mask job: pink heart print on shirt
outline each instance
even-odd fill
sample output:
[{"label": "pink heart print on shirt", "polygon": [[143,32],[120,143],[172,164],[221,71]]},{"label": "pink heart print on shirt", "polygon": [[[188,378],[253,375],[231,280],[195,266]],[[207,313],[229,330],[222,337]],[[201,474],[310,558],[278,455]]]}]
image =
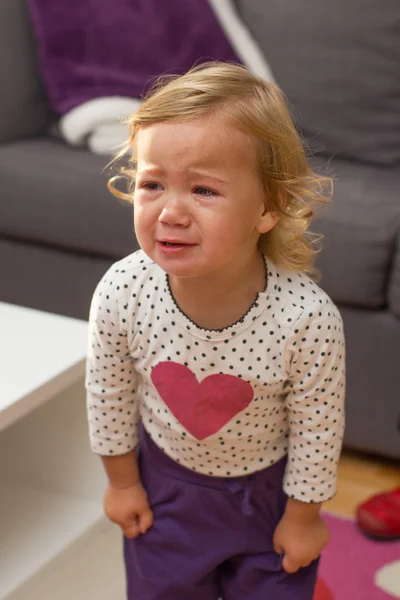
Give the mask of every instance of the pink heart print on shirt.
[{"label": "pink heart print on shirt", "polygon": [[234,417],[248,406],[253,399],[254,393],[252,386],[247,382],[235,376],[224,374],[215,374],[207,377],[199,383],[194,373],[186,366],[173,362],[161,362],[153,368],[151,375],[152,382],[163,400],[170,410],[185,429],[197,439],[202,440],[216,433]]}]

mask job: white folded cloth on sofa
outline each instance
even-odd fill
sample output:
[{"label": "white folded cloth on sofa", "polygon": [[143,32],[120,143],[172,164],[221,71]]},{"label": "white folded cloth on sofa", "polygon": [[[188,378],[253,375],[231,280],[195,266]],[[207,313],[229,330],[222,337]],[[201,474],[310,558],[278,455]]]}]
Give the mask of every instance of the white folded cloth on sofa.
[{"label": "white folded cloth on sofa", "polygon": [[62,137],[70,144],[74,146],[87,146],[93,152],[97,154],[110,154],[116,152],[122,145],[128,141],[128,132],[126,124],[121,121],[127,118],[138,109],[141,103],[138,99],[123,97],[114,96],[95,98],[76,107],[61,117],[59,125]]}]

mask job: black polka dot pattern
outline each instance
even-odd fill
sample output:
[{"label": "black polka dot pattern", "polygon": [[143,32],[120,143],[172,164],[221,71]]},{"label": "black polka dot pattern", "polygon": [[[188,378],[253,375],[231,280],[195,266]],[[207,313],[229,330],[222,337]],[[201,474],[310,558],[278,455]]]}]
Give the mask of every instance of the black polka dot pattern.
[{"label": "black polka dot pattern", "polygon": [[[236,477],[263,469],[288,454],[288,465],[284,483],[285,493],[303,502],[322,502],[335,494],[337,464],[341,448],[344,427],[345,355],[342,320],[335,306],[322,290],[304,274],[290,272],[268,263],[268,285],[240,321],[222,330],[207,330],[199,328],[180,311],[171,294],[165,274],[141,250],[114,264],[98,285],[92,301],[86,379],[90,438],[93,451],[101,455],[123,454],[136,447],[138,439],[138,422],[141,418],[149,434],[161,449],[177,462],[190,469],[212,476]],[[251,385],[253,393],[252,401],[204,439],[199,439],[180,423],[178,412],[171,410],[152,380],[152,369],[161,363],[179,364],[195,375],[199,386],[211,375],[221,374],[233,376]],[[193,394],[188,387],[183,400],[195,404],[197,382]]]}]

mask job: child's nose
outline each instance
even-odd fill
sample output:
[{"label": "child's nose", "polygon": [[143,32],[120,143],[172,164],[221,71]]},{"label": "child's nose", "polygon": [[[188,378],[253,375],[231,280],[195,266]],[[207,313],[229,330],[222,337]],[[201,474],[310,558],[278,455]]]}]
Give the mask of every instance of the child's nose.
[{"label": "child's nose", "polygon": [[159,217],[159,222],[164,224],[171,225],[186,227],[190,226],[191,220],[186,204],[184,200],[177,197],[175,197],[167,200],[164,205],[163,209]]}]

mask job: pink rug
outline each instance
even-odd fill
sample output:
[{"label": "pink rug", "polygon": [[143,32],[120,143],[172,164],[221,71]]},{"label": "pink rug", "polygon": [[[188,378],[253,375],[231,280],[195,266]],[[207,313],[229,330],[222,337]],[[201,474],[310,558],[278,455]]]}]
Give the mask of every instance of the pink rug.
[{"label": "pink rug", "polygon": [[400,541],[392,542],[378,542],[367,539],[357,529],[353,521],[328,515],[323,515],[331,532],[331,541],[323,555],[321,563],[319,579],[314,600],[391,600],[400,598]]}]

